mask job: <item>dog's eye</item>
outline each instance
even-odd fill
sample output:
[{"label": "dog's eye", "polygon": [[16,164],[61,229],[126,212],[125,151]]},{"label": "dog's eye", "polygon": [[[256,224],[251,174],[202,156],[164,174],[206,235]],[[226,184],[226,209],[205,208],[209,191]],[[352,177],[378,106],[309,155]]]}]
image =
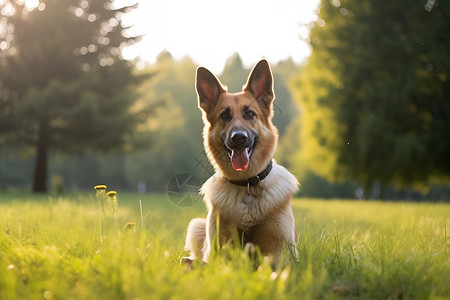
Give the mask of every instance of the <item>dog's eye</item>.
[{"label": "dog's eye", "polygon": [[254,111],[250,110],[246,110],[244,113],[244,118],[249,120],[254,118],[256,115],[256,113]]},{"label": "dog's eye", "polygon": [[232,117],[230,113],[228,112],[224,112],[219,116],[221,117],[219,117],[222,121],[227,122],[231,121]]}]

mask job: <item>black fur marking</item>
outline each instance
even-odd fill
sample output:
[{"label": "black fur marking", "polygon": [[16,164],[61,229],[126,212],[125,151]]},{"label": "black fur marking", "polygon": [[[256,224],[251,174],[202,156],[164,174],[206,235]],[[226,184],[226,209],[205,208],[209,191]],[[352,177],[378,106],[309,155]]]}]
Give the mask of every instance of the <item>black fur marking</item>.
[{"label": "black fur marking", "polygon": [[232,116],[230,112],[230,107],[228,107],[220,114],[219,118],[223,121],[226,122],[230,122],[232,120]]}]

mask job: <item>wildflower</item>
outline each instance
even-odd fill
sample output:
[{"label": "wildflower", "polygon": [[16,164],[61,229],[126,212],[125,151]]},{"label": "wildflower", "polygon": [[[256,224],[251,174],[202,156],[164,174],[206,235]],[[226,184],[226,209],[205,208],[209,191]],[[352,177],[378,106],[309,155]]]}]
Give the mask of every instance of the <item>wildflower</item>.
[{"label": "wildflower", "polygon": [[96,197],[102,209],[104,215],[106,215],[105,210],[105,204],[107,197],[105,192],[106,186],[107,185],[98,185],[94,186],[94,188],[96,191]]},{"label": "wildflower", "polygon": [[94,189],[98,190],[96,191],[100,190],[104,190],[108,187],[105,185],[97,185],[93,187],[95,188]]},{"label": "wildflower", "polygon": [[115,191],[109,191],[106,195],[108,196],[111,204],[112,211],[114,215],[117,213],[118,203],[117,196],[116,198],[117,192]]}]

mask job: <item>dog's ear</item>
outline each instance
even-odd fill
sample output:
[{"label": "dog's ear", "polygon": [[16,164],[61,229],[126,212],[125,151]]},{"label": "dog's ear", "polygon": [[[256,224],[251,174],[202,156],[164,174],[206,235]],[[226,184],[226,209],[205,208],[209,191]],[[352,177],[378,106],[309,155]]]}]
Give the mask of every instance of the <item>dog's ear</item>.
[{"label": "dog's ear", "polygon": [[270,110],[272,102],[274,98],[273,85],[273,79],[271,70],[269,65],[267,61],[263,59],[256,64],[250,74],[247,82],[244,88],[244,92],[245,91],[251,92],[260,105]]},{"label": "dog's ear", "polygon": [[212,111],[217,103],[220,94],[225,91],[219,81],[210,71],[202,67],[197,68],[196,84],[196,88],[198,96],[199,107],[204,110],[207,114]]}]

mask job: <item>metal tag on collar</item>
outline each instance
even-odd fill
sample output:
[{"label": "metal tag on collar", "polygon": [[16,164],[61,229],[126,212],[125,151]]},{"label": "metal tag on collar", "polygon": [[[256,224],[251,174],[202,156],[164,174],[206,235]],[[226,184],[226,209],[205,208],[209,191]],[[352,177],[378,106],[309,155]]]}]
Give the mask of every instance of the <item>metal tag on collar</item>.
[{"label": "metal tag on collar", "polygon": [[244,199],[244,203],[247,205],[251,205],[253,203],[254,199],[254,198],[250,193],[250,184],[248,181],[247,186],[247,195]]}]

